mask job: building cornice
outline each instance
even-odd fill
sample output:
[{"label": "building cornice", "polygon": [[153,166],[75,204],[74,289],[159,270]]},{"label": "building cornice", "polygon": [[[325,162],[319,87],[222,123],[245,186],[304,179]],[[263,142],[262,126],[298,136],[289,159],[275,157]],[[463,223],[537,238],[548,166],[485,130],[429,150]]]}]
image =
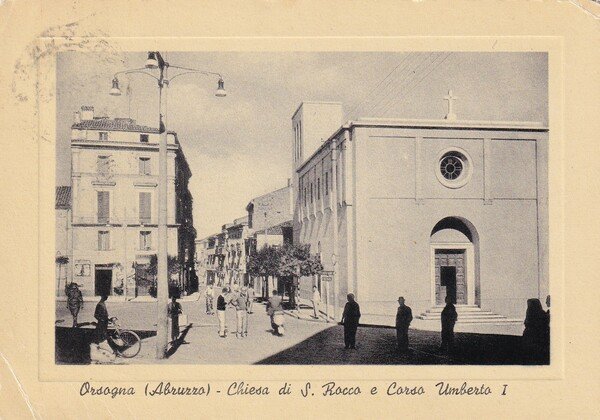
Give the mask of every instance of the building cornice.
[{"label": "building cornice", "polygon": [[299,173],[324,149],[330,147],[331,141],[339,136],[341,132],[355,128],[394,128],[439,129],[462,130],[503,131],[538,132],[548,132],[548,127],[539,122],[523,121],[497,121],[475,120],[450,120],[428,119],[394,119],[372,118],[363,118],[356,121],[349,121],[338,129],[314,152],[295,170]]}]

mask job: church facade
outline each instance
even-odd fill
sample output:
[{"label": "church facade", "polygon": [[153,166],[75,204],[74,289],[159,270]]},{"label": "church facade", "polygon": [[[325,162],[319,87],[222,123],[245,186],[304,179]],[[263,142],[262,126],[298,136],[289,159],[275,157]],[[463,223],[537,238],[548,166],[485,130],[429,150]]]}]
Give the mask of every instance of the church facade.
[{"label": "church facade", "polygon": [[[548,130],[541,124],[532,122],[458,121],[450,108],[445,120],[400,120],[362,119],[341,124],[342,104],[310,103],[310,112],[303,112],[303,103],[292,118],[294,129],[294,241],[311,244],[311,251],[320,254],[325,271],[333,272],[333,281],[323,282],[320,277],[302,279],[301,288],[309,291],[314,283],[342,308],[347,293],[355,293],[363,314],[394,315],[398,296],[404,296],[415,314],[435,313],[448,296],[463,310],[488,314],[491,318],[523,319],[528,298],[547,296],[548,290]],[[297,133],[296,127],[318,127]],[[323,136],[324,129],[333,127],[327,136]]]}]

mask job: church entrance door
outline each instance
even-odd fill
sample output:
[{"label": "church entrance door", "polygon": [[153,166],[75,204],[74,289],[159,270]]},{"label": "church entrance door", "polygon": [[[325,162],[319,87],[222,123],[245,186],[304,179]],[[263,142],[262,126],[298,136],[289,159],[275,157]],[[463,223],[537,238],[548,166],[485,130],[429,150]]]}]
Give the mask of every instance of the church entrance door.
[{"label": "church entrance door", "polygon": [[444,305],[446,296],[450,296],[456,304],[467,304],[467,285],[465,269],[465,249],[435,249],[435,299],[436,305]]}]

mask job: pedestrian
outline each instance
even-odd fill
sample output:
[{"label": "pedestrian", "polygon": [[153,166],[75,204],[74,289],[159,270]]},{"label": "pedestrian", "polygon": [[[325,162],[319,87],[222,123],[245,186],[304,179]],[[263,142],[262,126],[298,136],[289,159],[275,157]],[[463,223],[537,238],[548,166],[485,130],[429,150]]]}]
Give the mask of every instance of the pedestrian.
[{"label": "pedestrian", "polygon": [[225,339],[226,335],[226,315],[227,297],[228,287],[223,287],[222,291],[219,295],[217,299],[217,313],[219,324],[219,336]]},{"label": "pedestrian", "polygon": [[314,315],[312,316],[316,319],[319,319],[319,306],[321,301],[321,297],[318,289],[316,285],[314,286],[313,287],[313,292],[311,302],[312,302]]},{"label": "pedestrian", "polygon": [[108,331],[109,317],[105,302],[108,298],[108,293],[103,293],[95,309],[94,317],[97,321],[96,328],[94,332],[94,342],[98,344],[102,343],[107,340],[108,336]]},{"label": "pedestrian", "polygon": [[441,316],[441,351],[452,352],[454,348],[454,327],[458,316],[454,305],[453,300],[450,296],[446,296],[445,301],[446,301],[446,305],[442,311]]},{"label": "pedestrian", "polygon": [[182,312],[181,304],[177,302],[177,298],[174,294],[171,301],[168,306],[168,314],[171,318],[171,342],[174,343],[178,338],[180,333],[179,324],[179,316]]},{"label": "pedestrian", "polygon": [[206,314],[210,315],[214,314],[213,304],[214,298],[214,291],[212,283],[207,285],[207,288],[205,292],[206,310]]},{"label": "pedestrian", "polygon": [[344,326],[344,333],[345,349],[356,349],[356,334],[361,314],[359,304],[355,300],[354,294],[350,293],[347,296],[347,301],[342,316],[341,322]]},{"label": "pedestrian", "polygon": [[78,323],[77,318],[80,310],[83,306],[84,300],[83,302],[82,294],[79,288],[77,283],[70,283],[66,288],[65,292],[67,296],[67,306],[73,318],[73,328],[78,328]]},{"label": "pedestrian", "polygon": [[253,305],[255,296],[255,292],[253,286],[254,285],[250,285],[247,290],[248,302],[248,314],[252,314],[253,312]]},{"label": "pedestrian", "polygon": [[269,299],[266,306],[267,312],[270,318],[273,331],[274,334],[278,334],[279,329],[278,328],[279,326],[275,323],[274,319],[276,314],[283,314],[282,297],[278,295],[278,291],[273,289],[272,295]]},{"label": "pedestrian", "polygon": [[539,361],[544,359],[549,353],[549,314],[543,310],[540,300],[535,298],[527,299],[527,309],[524,323],[525,327],[522,341],[526,357],[534,361]]},{"label": "pedestrian", "polygon": [[232,303],[236,310],[236,338],[242,338],[247,336],[247,323],[248,319],[247,308],[247,288],[243,286],[240,292],[237,297]]},{"label": "pedestrian", "polygon": [[397,348],[398,352],[402,353],[406,353],[409,348],[409,341],[408,332],[410,323],[413,319],[412,312],[411,308],[405,305],[405,298],[401,296],[398,299],[399,306],[397,310],[396,318]]}]

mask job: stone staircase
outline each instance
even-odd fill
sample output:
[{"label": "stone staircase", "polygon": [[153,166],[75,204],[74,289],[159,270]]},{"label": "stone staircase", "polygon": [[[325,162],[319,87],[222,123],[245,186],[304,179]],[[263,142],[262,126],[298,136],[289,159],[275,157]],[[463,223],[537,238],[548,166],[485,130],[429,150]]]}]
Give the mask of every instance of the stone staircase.
[{"label": "stone staircase", "polygon": [[[499,314],[496,314],[490,311],[482,309],[475,305],[455,305],[458,316],[457,323],[466,324],[475,324],[486,323],[493,324],[516,323],[521,323],[524,321],[520,319],[511,319]],[[440,322],[443,306],[434,306],[415,318],[426,321],[435,321]]]}]

